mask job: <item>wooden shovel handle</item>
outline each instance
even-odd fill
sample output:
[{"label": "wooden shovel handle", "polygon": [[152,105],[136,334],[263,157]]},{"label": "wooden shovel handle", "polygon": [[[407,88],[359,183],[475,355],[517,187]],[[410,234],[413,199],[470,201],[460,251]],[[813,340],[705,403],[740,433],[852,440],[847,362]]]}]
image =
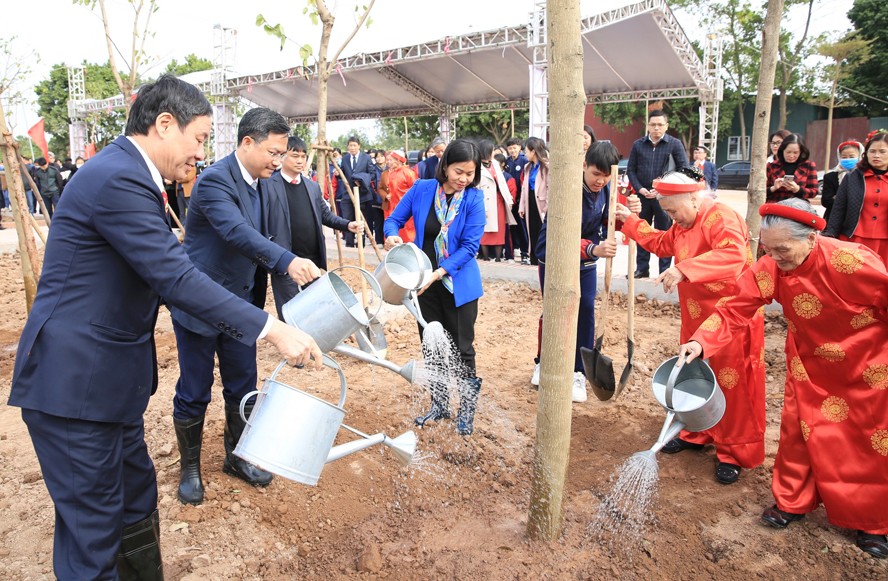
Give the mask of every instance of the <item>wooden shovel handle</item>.
[{"label": "wooden shovel handle", "polygon": [[[608,212],[607,226],[608,230],[608,234],[607,241],[615,241],[615,209],[617,198],[618,175],[619,169],[615,164],[611,169],[611,180],[609,189]],[[604,283],[604,293],[602,297],[602,303],[600,320],[598,324],[600,329],[598,336],[603,337],[606,325],[609,302],[609,298],[613,266],[613,258],[609,256],[606,260]]]}]

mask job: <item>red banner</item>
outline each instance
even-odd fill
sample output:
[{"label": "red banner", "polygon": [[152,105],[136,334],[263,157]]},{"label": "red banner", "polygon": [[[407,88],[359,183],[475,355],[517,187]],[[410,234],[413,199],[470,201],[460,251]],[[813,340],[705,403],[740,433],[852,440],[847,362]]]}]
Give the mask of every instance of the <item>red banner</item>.
[{"label": "red banner", "polygon": [[48,147],[44,130],[44,120],[42,117],[37,123],[28,130],[28,134],[34,143],[43,153],[43,158],[48,158]]}]

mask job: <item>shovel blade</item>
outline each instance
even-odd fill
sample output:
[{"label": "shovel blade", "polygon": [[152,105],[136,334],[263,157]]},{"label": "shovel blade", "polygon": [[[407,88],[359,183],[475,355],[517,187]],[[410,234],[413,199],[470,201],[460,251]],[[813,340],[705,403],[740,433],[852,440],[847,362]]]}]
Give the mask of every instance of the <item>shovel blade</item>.
[{"label": "shovel blade", "polygon": [[583,363],[585,374],[589,381],[594,395],[601,401],[606,401],[610,399],[615,395],[616,389],[616,385],[612,359],[604,355],[597,349],[591,350],[585,347],[581,347],[581,356]]},{"label": "shovel blade", "polygon": [[622,372],[614,396],[617,397],[623,390],[627,384],[632,371],[634,368],[634,342],[630,340],[627,340],[627,352],[628,358],[627,363]]}]

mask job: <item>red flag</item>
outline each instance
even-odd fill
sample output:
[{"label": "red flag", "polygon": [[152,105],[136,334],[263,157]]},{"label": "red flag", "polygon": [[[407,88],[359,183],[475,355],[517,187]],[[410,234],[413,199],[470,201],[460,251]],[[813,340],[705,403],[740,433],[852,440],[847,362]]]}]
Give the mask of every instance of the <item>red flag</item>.
[{"label": "red flag", "polygon": [[32,127],[28,131],[28,135],[43,153],[43,158],[48,158],[48,147],[44,130],[44,119],[40,117],[40,120]]},{"label": "red flag", "polygon": [[87,160],[96,155],[96,147],[95,143],[88,143],[85,147],[84,158]]}]

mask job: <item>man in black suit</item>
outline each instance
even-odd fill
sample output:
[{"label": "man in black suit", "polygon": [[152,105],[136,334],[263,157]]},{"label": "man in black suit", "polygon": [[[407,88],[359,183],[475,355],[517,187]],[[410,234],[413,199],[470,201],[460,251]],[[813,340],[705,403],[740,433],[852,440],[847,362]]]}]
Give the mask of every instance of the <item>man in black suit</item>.
[{"label": "man in black suit", "polygon": [[[287,152],[282,161],[281,171],[274,173],[270,179],[263,182],[270,199],[269,230],[273,240],[299,257],[309,259],[321,270],[327,270],[327,254],[322,225],[355,234],[363,232],[362,223],[355,221],[349,221],[334,214],[323,199],[319,185],[303,175],[307,159],[305,142],[298,137],[289,136],[287,146]],[[272,273],[272,287],[278,314],[282,319],[282,306],[299,292],[299,286],[289,276]]]},{"label": "man in black suit", "polygon": [[107,146],[73,177],[54,217],[35,301],[19,342],[9,403],[21,407],[55,510],[54,572],[57,579],[162,579],[155,471],[145,445],[143,413],[158,384],[154,332],[160,298],[245,344],[254,344],[260,337],[270,341],[294,364],[306,364],[312,354],[319,363],[321,355],[313,339],[219,287],[195,268],[167,226],[162,195],[164,179],[179,180],[204,156],[204,143],[210,134],[212,107],[196,88],[169,75],[140,89],[127,121],[126,134]]},{"label": "man in black suit", "polygon": [[[366,216],[373,214],[374,193],[371,183],[376,176],[375,163],[369,155],[361,151],[361,142],[357,136],[348,137],[347,153],[342,156],[341,168],[347,179],[347,186],[352,192],[355,187],[359,187],[359,202],[362,213]],[[350,221],[355,220],[356,214],[350,197],[346,196],[343,200],[342,207],[342,217]],[[348,231],[344,236],[347,246],[352,247],[356,246],[354,233]]]},{"label": "man in black suit", "polygon": [[[281,114],[260,106],[247,112],[239,123],[237,150],[203,171],[192,193],[186,224],[185,250],[198,269],[233,293],[260,308],[265,305],[268,271],[289,277],[301,286],[320,276],[320,270],[309,260],[300,258],[271,241],[268,234],[269,196],[263,190],[264,181],[279,167],[287,146],[288,124]],[[215,357],[218,356],[225,412],[223,471],[256,486],[265,486],[271,482],[273,475],[234,455],[233,451],[245,427],[239,408],[242,398],[257,387],[256,345],[244,345],[221,329],[203,322],[181,309],[173,308],[172,313],[179,357],[180,376],[176,386],[173,417],[181,457],[178,496],[183,503],[201,504],[204,490],[200,474],[200,458],[205,411],[210,401],[214,380]],[[244,408],[247,416],[252,412],[252,402]]]}]

